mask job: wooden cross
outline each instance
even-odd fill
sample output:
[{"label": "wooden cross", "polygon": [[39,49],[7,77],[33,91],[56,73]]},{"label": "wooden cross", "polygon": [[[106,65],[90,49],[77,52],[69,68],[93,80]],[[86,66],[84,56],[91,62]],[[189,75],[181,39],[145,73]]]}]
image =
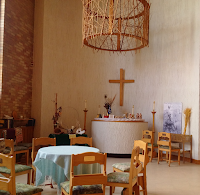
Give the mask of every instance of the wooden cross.
[{"label": "wooden cross", "polygon": [[124,70],[122,69],[120,69],[120,80],[109,80],[109,83],[120,83],[120,106],[123,106],[123,87],[124,85],[122,84],[127,83],[134,83],[134,80],[125,80],[124,77]]}]

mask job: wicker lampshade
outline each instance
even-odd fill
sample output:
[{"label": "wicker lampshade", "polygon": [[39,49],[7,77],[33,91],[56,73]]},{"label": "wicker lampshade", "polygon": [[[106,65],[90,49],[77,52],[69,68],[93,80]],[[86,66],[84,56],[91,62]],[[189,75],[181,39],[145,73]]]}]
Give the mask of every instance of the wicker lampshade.
[{"label": "wicker lampshade", "polygon": [[82,34],[83,44],[92,48],[100,50],[113,51],[117,51],[121,52],[124,51],[128,51],[140,49],[148,45],[149,41],[149,11],[150,9],[149,0],[82,0],[83,6],[83,13]]}]

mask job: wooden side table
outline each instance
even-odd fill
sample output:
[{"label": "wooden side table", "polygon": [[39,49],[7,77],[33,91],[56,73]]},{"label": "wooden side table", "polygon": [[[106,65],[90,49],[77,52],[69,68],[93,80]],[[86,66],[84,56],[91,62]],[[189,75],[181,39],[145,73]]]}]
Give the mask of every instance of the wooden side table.
[{"label": "wooden side table", "polygon": [[[185,153],[190,153],[190,164],[192,161],[192,135],[191,135],[175,134],[171,133],[171,138],[173,143],[181,143],[183,148],[183,163],[185,163]],[[190,150],[185,150],[185,143],[190,143]]]}]

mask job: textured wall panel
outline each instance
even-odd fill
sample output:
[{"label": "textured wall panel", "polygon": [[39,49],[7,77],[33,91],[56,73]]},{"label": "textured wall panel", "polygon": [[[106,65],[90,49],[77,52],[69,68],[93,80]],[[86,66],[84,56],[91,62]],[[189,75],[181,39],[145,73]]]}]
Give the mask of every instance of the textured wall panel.
[{"label": "textured wall panel", "polygon": [[3,60],[3,74],[2,88],[1,111],[1,118],[4,114],[11,115],[13,110],[17,111],[19,117],[21,114],[25,117],[31,117],[32,86],[32,73],[33,51],[33,46],[34,12],[34,0],[17,0],[13,1],[5,1],[5,20],[4,37]]},{"label": "textured wall panel", "polygon": [[142,136],[142,131],[148,129],[148,123],[146,122],[118,122],[92,121],[92,127],[91,127],[93,142],[94,147],[98,148],[102,152],[106,153],[121,154],[131,154],[134,144],[134,140],[141,140]]}]

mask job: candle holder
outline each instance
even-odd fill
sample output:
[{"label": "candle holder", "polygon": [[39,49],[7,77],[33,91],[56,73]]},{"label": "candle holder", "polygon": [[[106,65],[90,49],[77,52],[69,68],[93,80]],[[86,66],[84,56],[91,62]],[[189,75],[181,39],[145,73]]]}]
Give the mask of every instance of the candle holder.
[{"label": "candle holder", "polygon": [[155,118],[155,113],[157,113],[153,110],[152,112],[153,116],[153,125],[152,130],[154,134],[155,132],[155,122],[154,124]]},{"label": "candle holder", "polygon": [[[152,113],[153,117],[153,121],[152,132],[153,136],[152,134],[152,143],[154,143],[154,139],[155,135],[154,137],[155,133],[155,113],[156,113],[153,109]],[[154,151],[152,151],[153,158],[154,156],[155,158],[156,154],[155,156]]]},{"label": "candle holder", "polygon": [[85,110],[83,110],[85,114],[84,117],[84,128],[83,131],[84,129],[86,133],[86,115],[88,110],[85,108]]}]

